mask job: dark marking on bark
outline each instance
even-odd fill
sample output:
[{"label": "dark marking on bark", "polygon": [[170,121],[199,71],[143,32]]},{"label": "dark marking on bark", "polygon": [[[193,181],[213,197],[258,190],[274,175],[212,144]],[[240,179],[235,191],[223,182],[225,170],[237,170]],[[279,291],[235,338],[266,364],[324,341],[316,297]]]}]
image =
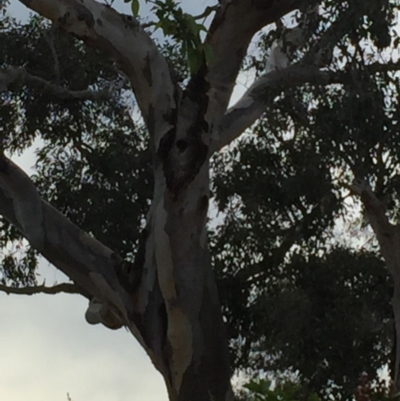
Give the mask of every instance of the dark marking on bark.
[{"label": "dark marking on bark", "polygon": [[168,114],[163,116],[163,119],[170,123],[172,127],[168,132],[164,134],[159,143],[157,151],[157,156],[158,160],[162,163],[163,169],[167,184],[167,186],[173,185],[174,175],[173,169],[171,165],[170,157],[171,151],[174,147],[176,136],[177,114],[177,109],[173,108]]},{"label": "dark marking on bark", "polygon": [[149,85],[150,86],[152,86],[152,82],[153,82],[152,78],[151,65],[151,60],[149,55],[147,55],[146,58],[146,63],[144,68],[143,69],[143,74],[145,78]]},{"label": "dark marking on bark", "polygon": [[70,12],[66,12],[64,15],[59,17],[58,20],[59,24],[62,26],[66,24],[68,19],[69,19],[70,15],[71,15]]},{"label": "dark marking on bark", "polygon": [[124,26],[127,28],[136,28],[140,25],[136,19],[129,15],[125,14],[120,14],[122,17],[123,21],[127,23],[128,24]]},{"label": "dark marking on bark", "polygon": [[77,11],[77,17],[78,21],[84,21],[89,28],[93,28],[95,24],[94,16],[93,15],[86,7],[82,5],[79,5],[76,7]]},{"label": "dark marking on bark", "polygon": [[[208,147],[203,141],[204,135],[208,135],[209,127],[205,119],[205,115],[209,104],[209,99],[207,93],[209,88],[209,84],[205,78],[207,71],[206,63],[190,81],[182,96],[182,100],[191,111],[194,116],[185,134],[185,138],[180,138],[176,143],[176,148],[175,152],[171,152],[172,157],[176,157],[177,163],[172,160],[167,169],[164,163],[164,170],[167,180],[167,186],[175,195],[192,182],[195,177],[200,170],[208,155]],[[181,158],[182,153],[185,153],[183,161]]]},{"label": "dark marking on bark", "polygon": [[98,25],[102,26],[103,24],[103,23],[99,17],[96,21]]},{"label": "dark marking on bark", "polygon": [[176,143],[177,149],[178,147],[179,152],[183,152],[187,149],[188,145],[188,144],[185,140],[181,139],[182,140],[178,140]]},{"label": "dark marking on bark", "polygon": [[208,70],[205,60],[203,63],[198,72],[193,76],[189,82],[186,90],[185,91],[184,96],[188,98],[199,105],[208,106],[208,98],[206,94],[210,87],[210,85],[206,78]]},{"label": "dark marking on bark", "polygon": [[207,211],[208,209],[209,199],[207,195],[203,195],[199,200],[199,209],[203,211]]},{"label": "dark marking on bark", "polygon": [[6,159],[4,158],[2,154],[0,156],[0,171],[3,173],[8,174],[8,171],[10,166]]},{"label": "dark marking on bark", "polygon": [[166,343],[167,337],[168,320],[168,316],[166,307],[164,303],[163,303],[159,305],[158,312],[162,327],[163,327],[163,331],[162,336],[164,340],[162,346],[164,347]]},{"label": "dark marking on bark", "polygon": [[176,135],[175,128],[172,128],[165,134],[164,135],[160,141],[159,147],[157,153],[164,165],[164,169],[168,163],[168,156],[174,144]]},{"label": "dark marking on bark", "polygon": [[188,164],[186,167],[187,172],[186,174],[185,181],[183,185],[189,184],[195,177],[200,170],[202,165],[206,161],[208,153],[208,146],[203,142],[202,135],[208,133],[208,126],[204,119],[205,110],[199,110],[196,117],[188,131],[187,135],[189,142],[189,146],[190,156],[188,159]]}]

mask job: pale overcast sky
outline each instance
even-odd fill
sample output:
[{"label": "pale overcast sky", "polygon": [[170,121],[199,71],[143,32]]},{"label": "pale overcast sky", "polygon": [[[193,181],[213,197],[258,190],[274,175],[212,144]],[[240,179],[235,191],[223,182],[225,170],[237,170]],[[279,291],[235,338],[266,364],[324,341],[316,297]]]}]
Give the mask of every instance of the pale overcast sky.
[{"label": "pale overcast sky", "polygon": [[[9,401],[67,401],[67,392],[73,401],[167,401],[167,395],[162,378],[155,369],[134,338],[124,329],[112,331],[100,326],[89,326],[83,318],[88,304],[82,297],[70,295],[41,295],[29,296],[6,295],[0,292],[0,400]],[[41,271],[48,284],[65,281],[63,275],[43,261]],[[16,0],[11,0],[10,14],[24,21],[30,12]],[[13,159],[28,173],[34,162],[33,150]],[[199,13],[210,1],[194,1],[187,0],[182,3],[188,12]],[[129,6],[125,5],[125,12],[129,13]],[[122,0],[114,4],[123,6]]]}]

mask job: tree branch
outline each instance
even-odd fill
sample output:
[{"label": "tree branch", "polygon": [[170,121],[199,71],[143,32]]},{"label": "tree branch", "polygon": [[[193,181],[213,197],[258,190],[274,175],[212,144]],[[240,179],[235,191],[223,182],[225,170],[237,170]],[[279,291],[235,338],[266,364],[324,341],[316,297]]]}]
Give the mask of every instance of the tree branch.
[{"label": "tree branch", "polygon": [[[340,72],[335,74],[319,70],[330,64],[335,44],[352,28],[355,16],[354,10],[349,8],[343,11],[339,17],[331,25],[298,63],[289,66],[289,56],[283,51],[284,45],[278,41],[272,46],[264,75],[259,78],[233,107],[229,109],[222,121],[218,137],[213,139],[214,143],[212,147],[213,151],[217,150],[226,145],[239,136],[244,130],[252,125],[262,114],[265,110],[266,101],[276,94],[276,90],[285,87],[290,87],[308,83],[323,85],[343,82],[344,73]],[[302,37],[306,37],[309,32],[302,32],[303,29],[309,29],[300,25],[286,31],[285,40],[296,47],[302,47],[299,41]],[[312,13],[318,13],[318,9],[313,9]],[[265,94],[260,98],[259,93]]]},{"label": "tree branch", "polygon": [[42,200],[30,178],[14,163],[3,155],[0,158],[0,214],[18,229],[25,238],[50,262],[63,272],[78,286],[87,294],[101,302],[117,312],[125,324],[135,331],[130,322],[134,307],[131,297],[121,284],[117,274],[120,270],[123,263],[122,259],[111,250],[92,237],[85,233],[50,205]]},{"label": "tree branch", "polygon": [[318,84],[327,84],[337,82],[341,82],[340,75],[325,71],[321,71],[318,67],[294,65],[278,70],[273,70],[257,79],[236,104],[228,110],[223,118],[220,126],[213,139],[212,152],[217,151],[230,143],[240,135],[258,119],[265,112],[266,106],[270,100],[285,88],[297,86],[307,83]]},{"label": "tree branch", "polygon": [[92,0],[79,1],[73,0],[19,0],[32,10],[37,12],[73,35],[83,40],[89,45],[100,50],[105,54],[113,58],[128,77],[132,85],[138,104],[151,135],[155,132],[159,135],[155,140],[157,145],[161,137],[171,129],[173,114],[176,107],[174,94],[176,89],[172,81],[167,63],[149,36],[133,17],[120,14],[111,7]]},{"label": "tree branch", "polygon": [[[285,68],[273,70],[257,79],[239,100],[236,104],[229,109],[223,118],[220,127],[216,130],[210,151],[214,152],[229,144],[259,119],[265,111],[270,100],[285,88],[299,86],[307,83],[315,85],[327,85],[336,83],[341,84],[350,84],[353,78],[347,72],[341,71],[335,72],[322,70],[317,66],[296,64]],[[400,70],[400,63],[374,63],[365,67],[370,74],[383,73]]]},{"label": "tree branch", "polygon": [[101,90],[95,91],[90,89],[78,91],[73,91],[48,81],[44,79],[30,74],[23,68],[13,66],[0,70],[0,91],[10,90],[10,86],[15,85],[25,85],[46,92],[59,99],[84,100],[102,101],[110,99],[114,92],[122,88],[124,81],[116,82]]},{"label": "tree branch", "polygon": [[49,287],[44,286],[46,285],[23,287],[25,288],[18,288],[6,286],[0,284],[0,291],[4,292],[8,295],[13,294],[25,295],[46,294],[57,294],[62,293],[77,294],[81,294],[77,286],[73,284],[67,283],[63,283]]},{"label": "tree branch", "polygon": [[354,27],[355,19],[355,12],[353,8],[349,8],[341,12],[341,13],[336,19],[324,32],[318,40],[311,46],[310,50],[306,53],[301,62],[304,64],[310,64],[319,65],[323,67],[327,66],[332,60],[334,48],[341,39]]},{"label": "tree branch", "polygon": [[295,9],[303,2],[298,0],[264,1],[232,0],[223,0],[211,24],[208,37],[206,42],[211,46],[213,55],[207,78],[211,86],[210,95],[211,106],[217,115],[222,116],[226,111],[243,59],[246,55],[249,44],[255,33],[265,26],[274,22],[284,15]]}]

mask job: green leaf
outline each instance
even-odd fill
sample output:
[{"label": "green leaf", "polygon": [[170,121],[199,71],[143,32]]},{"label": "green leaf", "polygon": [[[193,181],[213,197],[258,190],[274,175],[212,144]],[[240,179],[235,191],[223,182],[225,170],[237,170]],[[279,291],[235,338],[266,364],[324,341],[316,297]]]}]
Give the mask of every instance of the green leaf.
[{"label": "green leaf", "polygon": [[201,66],[202,60],[203,60],[202,53],[199,48],[195,47],[193,41],[188,40],[186,41],[185,42],[185,46],[189,68],[190,73],[191,75],[195,75],[197,73]]},{"label": "green leaf", "polygon": [[205,30],[205,27],[202,25],[197,23],[194,17],[188,14],[185,14],[185,24],[187,28],[192,35],[196,37],[199,35],[200,31]]},{"label": "green leaf", "polygon": [[135,17],[138,17],[139,14],[139,10],[140,6],[139,0],[132,0],[131,5],[132,12]]},{"label": "green leaf", "polygon": [[203,46],[203,50],[205,58],[207,65],[208,65],[212,62],[214,55],[212,48],[208,43],[205,43]]}]

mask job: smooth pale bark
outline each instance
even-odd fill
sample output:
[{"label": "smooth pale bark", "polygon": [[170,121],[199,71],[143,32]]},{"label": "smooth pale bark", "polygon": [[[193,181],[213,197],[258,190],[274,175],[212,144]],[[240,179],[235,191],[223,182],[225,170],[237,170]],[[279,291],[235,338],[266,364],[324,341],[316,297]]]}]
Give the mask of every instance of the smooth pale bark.
[{"label": "smooth pale bark", "polygon": [[391,224],[386,214],[386,207],[384,203],[378,199],[367,182],[363,180],[355,180],[350,189],[353,193],[359,195],[364,205],[368,220],[375,234],[379,244],[381,254],[383,257],[392,276],[394,288],[392,303],[395,325],[395,371],[393,372],[394,389],[397,394],[400,390],[400,224]]}]

